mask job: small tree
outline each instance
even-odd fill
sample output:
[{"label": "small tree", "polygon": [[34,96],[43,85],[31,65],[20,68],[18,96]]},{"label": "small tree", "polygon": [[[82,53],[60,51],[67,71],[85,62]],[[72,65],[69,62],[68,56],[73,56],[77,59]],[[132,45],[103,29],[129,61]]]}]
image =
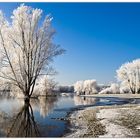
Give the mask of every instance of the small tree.
[{"label": "small tree", "polygon": [[52,38],[54,34],[54,31],[51,26],[52,16],[51,18],[48,14],[41,25],[41,22],[40,22],[42,10],[38,9],[34,9],[30,7],[22,5],[13,11],[13,14],[11,18],[11,22],[8,22],[5,18],[2,12],[0,12],[0,67],[0,76],[15,86],[16,86],[21,90],[25,97],[29,100],[33,92],[34,88],[37,78],[41,75],[47,75],[52,74],[52,72],[50,68],[50,64],[55,56],[62,54],[65,51],[59,48],[59,46],[52,43]]},{"label": "small tree", "polygon": [[43,95],[47,96],[48,95],[52,95],[55,88],[57,84],[54,80],[49,78],[46,76],[41,76],[36,83],[35,90],[34,90],[36,93],[36,95]]},{"label": "small tree", "polygon": [[110,85],[111,86],[104,89],[103,89],[98,93],[101,94],[113,94],[120,93],[120,88],[119,84],[115,83],[113,83]]}]

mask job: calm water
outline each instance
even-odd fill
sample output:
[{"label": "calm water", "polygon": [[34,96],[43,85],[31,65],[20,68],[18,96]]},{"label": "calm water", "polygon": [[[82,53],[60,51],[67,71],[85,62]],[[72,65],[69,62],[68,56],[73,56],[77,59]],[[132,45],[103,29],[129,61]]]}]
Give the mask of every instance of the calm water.
[{"label": "calm water", "polygon": [[79,109],[83,109],[85,107],[91,106],[91,107],[95,106],[106,105],[114,105],[114,104],[118,105],[130,103],[139,103],[140,99],[126,99],[111,97],[109,98],[105,97],[101,98],[97,97],[98,98],[88,97],[69,96],[67,97],[62,96],[58,97],[52,97],[44,98],[46,97],[41,97],[38,99],[32,99],[30,104],[25,105],[23,100],[21,99],[0,99],[0,136],[3,137],[59,137],[63,136],[64,133],[66,133],[68,122],[59,118],[67,118],[68,113],[71,111]]}]

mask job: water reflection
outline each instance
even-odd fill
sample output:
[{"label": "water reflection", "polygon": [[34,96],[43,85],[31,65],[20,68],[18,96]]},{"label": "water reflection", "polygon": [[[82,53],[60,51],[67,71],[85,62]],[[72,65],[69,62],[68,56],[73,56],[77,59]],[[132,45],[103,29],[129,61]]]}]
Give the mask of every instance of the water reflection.
[{"label": "water reflection", "polygon": [[28,103],[26,103],[21,109],[17,115],[12,118],[12,122],[11,126],[8,130],[7,137],[39,137],[40,135],[37,124],[36,123],[34,117],[33,110],[30,104]]},{"label": "water reflection", "polygon": [[[8,116],[6,121],[2,123],[3,126],[1,127],[1,124],[0,127],[1,131],[3,127],[4,131],[5,134],[1,134],[1,132],[0,133],[1,137],[3,135],[9,137],[33,137],[52,136],[54,132],[54,135],[59,135],[59,130],[56,129],[60,126],[63,127],[64,127],[62,122],[60,122],[53,120],[50,119],[49,114],[53,112],[54,107],[57,107],[58,97],[47,97],[49,98],[44,97],[40,97],[37,99],[31,99],[30,104],[29,103],[25,103],[24,106],[21,101],[21,103],[22,105],[16,108],[12,108],[13,112],[9,111],[11,112]],[[35,119],[34,117],[35,114]],[[43,120],[42,118],[43,116]],[[6,127],[5,125],[6,123]],[[62,129],[63,132],[63,128]],[[18,101],[17,102],[18,104]],[[13,110],[14,109],[16,110]]]},{"label": "water reflection", "polygon": [[10,137],[59,137],[63,135],[66,130],[67,123],[62,119],[59,118],[63,118],[67,117],[67,114],[70,109],[77,108],[81,108],[81,106],[91,105],[107,105],[122,104],[126,103],[126,99],[114,98],[98,98],[88,97],[72,96],[74,97],[65,96],[63,97],[60,96],[56,97],[40,97],[37,99],[32,99],[30,100],[30,104],[24,104],[24,100],[22,99],[0,99],[0,136],[3,137],[7,136]]},{"label": "water reflection", "polygon": [[89,105],[94,104],[100,99],[87,97],[74,96],[73,99],[74,97],[74,101],[75,105]]},{"label": "water reflection", "polygon": [[44,118],[50,113],[53,111],[54,106],[55,106],[57,101],[57,97],[45,98],[47,97],[40,97],[39,100],[40,111],[40,115]]}]

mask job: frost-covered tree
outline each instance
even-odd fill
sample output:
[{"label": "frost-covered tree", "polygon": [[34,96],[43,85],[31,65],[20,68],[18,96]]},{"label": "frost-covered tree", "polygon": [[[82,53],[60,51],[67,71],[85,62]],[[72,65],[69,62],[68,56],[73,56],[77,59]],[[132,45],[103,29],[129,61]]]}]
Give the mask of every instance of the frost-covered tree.
[{"label": "frost-covered tree", "polygon": [[3,13],[1,11],[0,14],[0,77],[3,78],[10,83],[15,86],[19,88],[27,99],[29,100],[34,90],[34,88],[37,78],[41,75],[47,75],[52,74],[51,67],[50,69],[50,64],[55,56],[62,54],[64,51],[59,46],[52,43],[52,38],[54,34],[54,31],[51,26],[52,17],[48,15],[47,15],[42,23],[41,24],[42,19],[41,18],[42,10],[40,9],[34,9],[30,7],[23,4],[22,5],[13,11],[10,22],[5,18]]},{"label": "frost-covered tree", "polygon": [[49,78],[45,75],[46,76],[42,76],[37,80],[36,85],[34,90],[36,95],[45,95],[46,96],[52,94],[52,93],[55,88],[57,84],[54,80]]},{"label": "frost-covered tree", "polygon": [[86,80],[84,81],[77,81],[74,85],[74,91],[75,91],[77,95],[83,95],[84,94],[85,95],[94,94],[98,92],[97,87],[98,89],[96,80]]},{"label": "frost-covered tree", "polygon": [[99,92],[99,94],[113,94],[120,93],[120,88],[118,84],[114,83],[112,83],[111,86],[104,89]]},{"label": "frost-covered tree", "polygon": [[124,80],[122,83],[121,81],[120,88],[120,93],[131,93],[128,83],[127,84]]},{"label": "frost-covered tree", "polygon": [[128,87],[130,89],[131,93],[135,94],[136,93],[140,93],[140,59],[135,59],[137,60],[134,60],[131,62],[126,63],[121,66],[117,71],[117,77],[119,81],[123,82],[124,87]]},{"label": "frost-covered tree", "polygon": [[83,94],[83,89],[84,81],[77,81],[74,85],[74,92],[78,93],[76,94],[79,95]]},{"label": "frost-covered tree", "polygon": [[85,94],[89,95],[90,94],[94,94],[98,92],[97,89],[97,84],[96,80],[86,80],[84,81],[83,92],[85,92]]}]

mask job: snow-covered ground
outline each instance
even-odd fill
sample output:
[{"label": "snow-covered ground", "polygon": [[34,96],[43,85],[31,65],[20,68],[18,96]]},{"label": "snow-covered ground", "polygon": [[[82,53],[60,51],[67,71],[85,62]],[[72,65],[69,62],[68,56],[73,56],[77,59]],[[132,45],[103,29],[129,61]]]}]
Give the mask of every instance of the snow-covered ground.
[{"label": "snow-covered ground", "polygon": [[97,107],[87,108],[84,110],[80,110],[75,112],[70,115],[70,119],[71,125],[70,127],[71,133],[68,134],[64,137],[71,137],[75,138],[84,137],[92,137],[111,138],[117,138],[140,137],[140,119],[139,121],[140,115],[140,106],[136,105],[122,105],[124,106],[119,106],[101,107]]},{"label": "snow-covered ground", "polygon": [[98,136],[101,137],[107,137],[105,138],[109,137],[113,137],[111,138],[116,137],[123,138],[127,136],[128,135],[132,135],[131,132],[132,131],[130,131],[126,128],[123,126],[118,125],[113,122],[114,119],[115,121],[120,114],[119,111],[121,109],[102,109],[98,112],[100,113],[97,113],[97,118],[99,118],[102,120],[100,121],[106,128],[106,132],[108,132],[104,135]]},{"label": "snow-covered ground", "polygon": [[94,97],[114,97],[127,98],[140,98],[140,94],[134,94],[128,93],[126,94],[100,94],[86,95],[82,95],[80,96]]}]

